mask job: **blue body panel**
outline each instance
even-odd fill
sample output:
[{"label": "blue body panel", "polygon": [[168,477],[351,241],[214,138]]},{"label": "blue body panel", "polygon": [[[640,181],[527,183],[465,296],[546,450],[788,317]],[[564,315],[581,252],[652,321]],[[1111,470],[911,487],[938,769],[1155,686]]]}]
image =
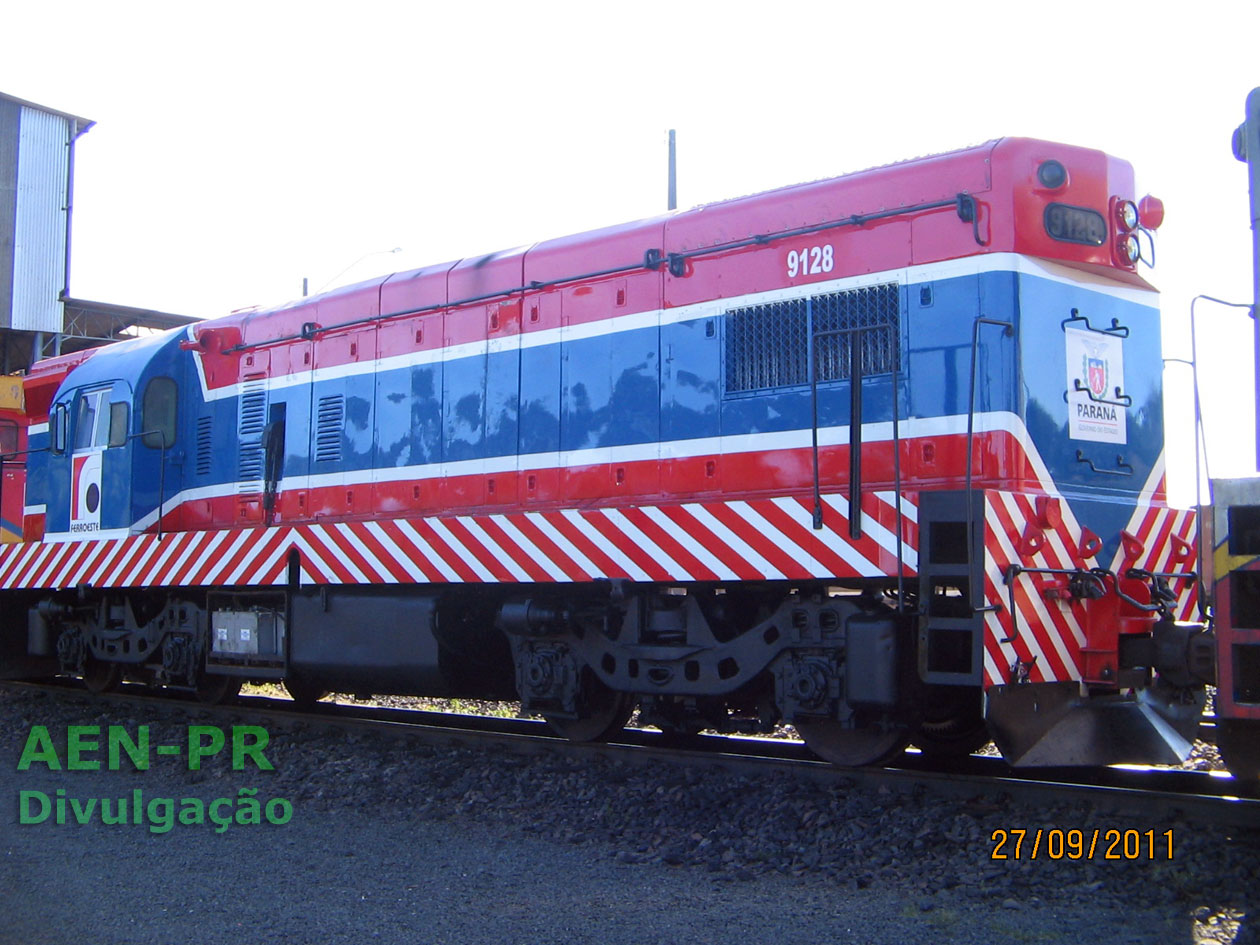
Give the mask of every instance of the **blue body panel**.
[{"label": "blue body panel", "polygon": [[[1077,519],[1105,539],[1100,561],[1110,560],[1119,545],[1119,534],[1132,518],[1136,496],[1150,482],[1162,460],[1164,445],[1161,327],[1157,308],[1094,292],[1085,287],[1020,276],[1020,339],[1023,399],[1021,414],[1034,444],[1055,483],[1073,509]],[[1128,331],[1122,341],[1124,362],[1122,395],[1133,399],[1127,411],[1127,438],[1122,445],[1069,438],[1069,405],[1066,399],[1066,338],[1062,323],[1076,312],[1094,328],[1109,328],[1114,322]]]},{"label": "blue body panel", "polygon": [[[660,455],[658,444],[810,429],[810,385],[727,393],[724,389],[726,318],[708,316],[602,334],[583,333],[563,343],[532,344],[530,335],[516,335],[445,362],[429,360],[374,372],[374,362],[272,385],[265,404],[269,420],[283,404],[286,434],[282,489],[368,483],[373,469],[428,466],[486,459],[502,469],[517,469],[519,456],[642,445],[642,459]],[[1013,323],[1014,337],[993,326],[982,327],[976,367],[976,413],[1011,413],[1025,421],[1032,442],[1081,521],[1104,537],[1118,534],[1163,447],[1158,310],[1080,285],[1009,271],[993,271],[899,286],[901,371],[897,395],[902,421],[967,416],[973,325],[977,316]],[[133,396],[131,430],[139,433],[139,398],[150,378],[165,373],[181,382],[178,443],[167,456],[165,502],[188,490],[212,494],[236,493],[260,441],[257,425],[242,433],[240,391],[203,401],[192,352],[179,350],[180,333],[110,347],[73,371],[56,398],[72,408],[75,393],[102,384],[126,381]],[[1068,438],[1064,321],[1075,308],[1101,326],[1115,318],[1131,329],[1124,342],[1125,392],[1134,399],[1129,416],[1129,443],[1117,450]],[[111,528],[133,525],[157,509],[158,452],[134,442],[107,452],[103,481]],[[50,458],[47,495],[49,532],[66,529],[69,488],[69,456]],[[888,372],[865,378],[863,416],[866,424],[887,423],[893,416],[893,378]],[[819,427],[849,425],[850,383],[844,380],[819,383]],[[1079,448],[1110,463],[1120,451],[1132,473],[1114,477],[1092,471],[1075,457]],[[637,488],[682,495],[705,487],[668,480],[638,480]],[[319,430],[320,407],[339,398],[343,410],[337,430]],[[489,499],[475,484],[459,500],[474,506]],[[198,423],[210,425],[210,449],[198,441]],[[324,514],[350,511],[336,502]]]}]

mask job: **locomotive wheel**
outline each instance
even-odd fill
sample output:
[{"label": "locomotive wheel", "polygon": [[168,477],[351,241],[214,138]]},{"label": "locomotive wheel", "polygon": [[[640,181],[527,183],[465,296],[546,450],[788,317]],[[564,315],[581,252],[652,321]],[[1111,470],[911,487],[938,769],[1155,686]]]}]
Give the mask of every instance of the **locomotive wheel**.
[{"label": "locomotive wheel", "polygon": [[580,742],[605,741],[623,729],[635,707],[635,700],[632,695],[615,691],[593,678],[588,678],[582,692],[580,718],[564,718],[544,713],[544,718],[553,730],[568,740]]},{"label": "locomotive wheel", "polygon": [[239,692],[242,682],[240,677],[203,673],[199,677],[195,690],[195,696],[198,701],[207,704],[222,704],[231,701]]},{"label": "locomotive wheel", "polygon": [[309,709],[320,700],[329,694],[328,690],[319,687],[300,678],[285,678],[283,682],[284,687],[296,705],[302,709]]},{"label": "locomotive wheel", "polygon": [[840,722],[832,720],[802,721],[793,723],[810,750],[824,760],[836,765],[846,767],[857,767],[876,764],[889,760],[902,752],[909,740],[909,734],[904,730],[883,731],[873,727],[863,728],[846,728]]},{"label": "locomotive wheel", "polygon": [[1217,722],[1216,731],[1216,745],[1219,753],[1227,768],[1236,779],[1243,780],[1253,780],[1260,777],[1260,723],[1236,720],[1222,720]]},{"label": "locomotive wheel", "polygon": [[83,673],[83,681],[88,691],[94,694],[101,694],[117,689],[122,679],[122,668],[119,664],[100,660],[93,657],[88,656],[85,662]]},{"label": "locomotive wheel", "polygon": [[987,726],[982,720],[978,723],[969,724],[957,719],[941,723],[924,723],[912,738],[913,744],[926,755],[939,758],[955,758],[968,757],[992,741]]},{"label": "locomotive wheel", "polygon": [[925,712],[926,717],[919,723],[918,730],[911,741],[926,755],[944,758],[965,757],[980,749],[991,740],[978,700],[974,704],[957,699],[954,705],[943,705],[930,708]]}]

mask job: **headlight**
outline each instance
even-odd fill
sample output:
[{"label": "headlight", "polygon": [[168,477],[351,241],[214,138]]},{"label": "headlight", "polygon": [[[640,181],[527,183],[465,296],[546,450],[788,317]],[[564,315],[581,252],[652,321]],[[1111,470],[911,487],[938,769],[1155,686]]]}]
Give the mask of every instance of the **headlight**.
[{"label": "headlight", "polygon": [[1117,241],[1117,254],[1122,261],[1130,265],[1135,265],[1140,257],[1140,248],[1136,237],[1130,234],[1119,237]]},{"label": "headlight", "polygon": [[1123,230],[1128,231],[1135,229],[1138,224],[1139,218],[1138,210],[1132,201],[1122,200],[1117,202],[1116,209],[1116,214],[1117,222]]},{"label": "headlight", "polygon": [[1067,180],[1067,171],[1062,163],[1053,159],[1042,162],[1037,168],[1037,177],[1042,186],[1049,189],[1057,189],[1063,186]]}]

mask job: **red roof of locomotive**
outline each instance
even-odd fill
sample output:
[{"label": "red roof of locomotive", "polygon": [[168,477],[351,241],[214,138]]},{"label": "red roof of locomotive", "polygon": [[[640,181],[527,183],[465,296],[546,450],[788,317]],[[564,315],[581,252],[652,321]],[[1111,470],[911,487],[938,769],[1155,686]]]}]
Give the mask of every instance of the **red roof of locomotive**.
[{"label": "red roof of locomotive", "polygon": [[[199,325],[195,330],[207,354],[207,380],[216,387],[213,353],[316,337],[331,328],[348,328],[380,318],[415,316],[449,307],[466,309],[470,317],[445,320],[441,330],[425,334],[421,322],[405,328],[411,350],[483,340],[496,334],[558,326],[559,308],[534,295],[522,313],[520,296],[564,283],[583,282],[578,292],[599,293],[594,283],[613,276],[625,282],[614,297],[624,312],[681,305],[762,290],[783,280],[769,254],[750,254],[748,266],[705,269],[705,264],[735,250],[781,241],[795,231],[824,227],[836,248],[836,277],[882,271],[983,253],[1010,252],[1039,256],[1143,285],[1136,273],[1118,264],[1109,239],[1097,247],[1052,240],[1039,222],[1051,193],[1037,184],[1036,169],[1052,156],[1072,168],[1071,200],[1109,212],[1117,194],[1131,199],[1132,171],[1128,164],[1097,151],[1030,139],[1006,138],[967,148],[782,188],[480,256],[380,277],[266,310],[238,313]],[[601,296],[585,308],[567,303],[566,323],[620,314]],[[678,276],[644,265],[647,251],[687,256],[685,274]],[[347,347],[340,355],[329,349],[316,357],[326,365],[376,356],[375,352]],[[975,224],[961,222],[955,206],[960,195],[981,196]],[[274,348],[269,370],[275,375],[312,366],[312,358],[286,366],[287,356]],[[390,345],[403,342],[404,325],[390,331]],[[223,364],[223,382],[238,380],[237,370]],[[472,315],[484,305],[486,318]]]}]

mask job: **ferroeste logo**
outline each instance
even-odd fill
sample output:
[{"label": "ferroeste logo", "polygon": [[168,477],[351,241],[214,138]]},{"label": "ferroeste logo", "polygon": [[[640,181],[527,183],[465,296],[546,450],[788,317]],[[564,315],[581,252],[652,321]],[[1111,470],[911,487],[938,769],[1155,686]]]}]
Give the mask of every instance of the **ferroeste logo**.
[{"label": "ferroeste logo", "polygon": [[97,450],[73,456],[72,468],[70,531],[76,533],[100,531],[101,508],[102,452]]},{"label": "ferroeste logo", "polygon": [[[232,771],[275,769],[264,753],[270,737],[264,727],[252,725],[232,726],[228,732],[217,726],[189,725],[186,742],[151,746],[149,725],[140,725],[133,735],[127,726],[66,726],[63,742],[56,741],[47,726],[32,726],[18,764],[18,772],[42,766],[49,771],[149,771],[152,755],[183,758],[189,770],[201,770],[202,760],[230,749]],[[56,824],[142,825],[155,835],[169,832],[175,825],[190,826],[214,825],[215,833],[224,833],[234,825],[287,824],[294,814],[291,802],[283,797],[260,801],[257,787],[240,787],[235,797],[220,797],[208,801],[195,797],[146,797],[140,788],[118,797],[79,797],[60,787],[51,794],[38,790],[19,790],[19,823],[23,825]]]}]

